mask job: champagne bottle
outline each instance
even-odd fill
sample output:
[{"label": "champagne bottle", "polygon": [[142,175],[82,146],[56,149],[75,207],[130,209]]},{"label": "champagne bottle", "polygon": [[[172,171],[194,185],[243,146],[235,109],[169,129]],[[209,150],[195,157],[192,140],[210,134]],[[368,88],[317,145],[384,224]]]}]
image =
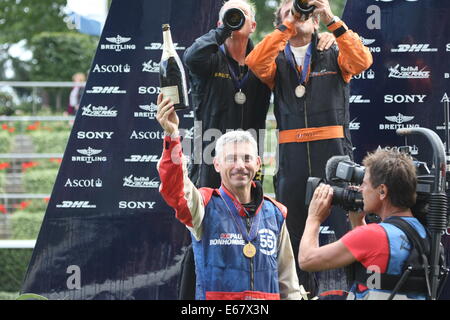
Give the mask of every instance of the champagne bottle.
[{"label": "champagne bottle", "polygon": [[164,97],[165,98],[169,97],[174,104],[175,110],[179,110],[186,109],[189,105],[185,72],[181,61],[175,49],[172,39],[169,24],[163,24],[162,28],[163,30],[163,51],[160,66],[160,83],[161,91]]}]

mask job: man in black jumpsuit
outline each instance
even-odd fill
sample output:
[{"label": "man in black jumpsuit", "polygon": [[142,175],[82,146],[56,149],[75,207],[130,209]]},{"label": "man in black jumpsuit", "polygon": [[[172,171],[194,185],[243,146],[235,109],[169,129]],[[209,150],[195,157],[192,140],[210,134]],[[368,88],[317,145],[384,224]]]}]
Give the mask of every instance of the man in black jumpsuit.
[{"label": "man in black jumpsuit", "polygon": [[[359,74],[372,64],[372,57],[368,49],[362,43],[358,35],[348,28],[342,20],[332,14],[328,0],[312,0],[308,3],[316,7],[314,16],[302,22],[290,12],[293,5],[293,0],[283,0],[278,12],[279,24],[275,31],[265,37],[247,57],[246,62],[252,71],[274,91],[274,111],[279,132],[279,144],[278,167],[275,187],[277,200],[286,205],[288,210],[287,224],[293,246],[294,254],[298,253],[299,244],[305,225],[307,210],[305,203],[306,183],[309,176],[325,178],[325,168],[327,160],[334,155],[352,155],[352,146],[349,129],[349,83],[353,75]],[[319,13],[322,21],[335,36],[338,45],[323,51],[317,51],[317,31],[320,22]],[[313,275],[298,270],[300,283],[315,294],[315,283]],[[340,217],[343,222],[335,225],[345,225],[345,216],[336,214],[329,217],[334,219]],[[342,231],[335,229],[336,237]]]},{"label": "man in black jumpsuit", "polygon": [[[185,51],[184,60],[189,72],[190,86],[192,94],[192,101],[195,115],[196,125],[195,130],[193,163],[190,168],[190,178],[197,187],[220,187],[220,177],[213,167],[212,162],[214,145],[216,140],[229,129],[253,129],[250,133],[255,134],[260,147],[265,133],[258,131],[265,128],[265,121],[270,99],[270,89],[257,78],[248,68],[245,64],[245,58],[253,48],[252,42],[249,38],[256,28],[254,7],[245,0],[230,0],[220,9],[218,27],[200,37]],[[240,30],[232,32],[223,26],[222,20],[224,13],[231,8],[240,8],[245,15],[246,22]],[[259,148],[261,157],[263,151]]]}]

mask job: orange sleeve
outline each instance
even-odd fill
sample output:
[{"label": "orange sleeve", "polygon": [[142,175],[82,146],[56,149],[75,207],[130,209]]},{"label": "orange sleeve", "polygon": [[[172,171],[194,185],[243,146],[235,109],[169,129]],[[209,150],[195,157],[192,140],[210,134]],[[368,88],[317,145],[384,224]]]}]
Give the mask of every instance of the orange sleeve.
[{"label": "orange sleeve", "polygon": [[275,86],[276,63],[275,60],[280,51],[284,50],[288,40],[297,33],[293,24],[286,21],[284,21],[282,25],[286,27],[284,31],[277,29],[268,35],[257,45],[255,47],[246,58],[246,64],[259,79],[273,90]]},{"label": "orange sleeve", "polygon": [[372,65],[373,61],[372,55],[367,47],[364,46],[359,37],[358,34],[349,29],[343,21],[339,21],[329,26],[328,30],[334,33],[336,31],[341,28],[345,28],[346,31],[341,35],[336,38],[337,43],[339,48],[338,63],[340,67],[344,81],[348,83],[352,78],[352,76],[356,75],[367,69]]}]

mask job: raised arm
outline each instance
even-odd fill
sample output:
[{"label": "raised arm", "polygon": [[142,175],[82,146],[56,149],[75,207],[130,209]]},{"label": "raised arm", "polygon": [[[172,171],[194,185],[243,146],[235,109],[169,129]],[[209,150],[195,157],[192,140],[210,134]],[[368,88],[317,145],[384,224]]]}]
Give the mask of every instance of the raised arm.
[{"label": "raised arm", "polygon": [[276,59],[280,51],[284,50],[288,40],[296,33],[293,23],[289,21],[284,21],[277,29],[265,37],[250,53],[247,57],[245,62],[252,71],[259,79],[273,90],[275,85],[276,65],[275,59]]},{"label": "raised arm", "polygon": [[179,119],[174,110],[173,103],[168,99],[163,100],[161,94],[158,98],[158,110],[156,118],[165,131],[164,145],[162,156],[157,165],[157,169],[161,180],[160,193],[168,205],[175,209],[177,219],[184,224],[193,234],[197,240],[200,240],[202,233],[202,222],[205,210],[204,205],[204,199],[201,193],[189,179],[186,165],[187,161],[183,154],[178,129]]},{"label": "raised arm", "polygon": [[225,29],[223,26],[221,26],[211,30],[204,35],[196,39],[192,45],[188,48],[186,50],[183,58],[186,65],[192,73],[205,76],[209,75],[215,62],[214,59],[215,59],[214,55],[216,54],[220,47],[230,35],[230,31]]}]

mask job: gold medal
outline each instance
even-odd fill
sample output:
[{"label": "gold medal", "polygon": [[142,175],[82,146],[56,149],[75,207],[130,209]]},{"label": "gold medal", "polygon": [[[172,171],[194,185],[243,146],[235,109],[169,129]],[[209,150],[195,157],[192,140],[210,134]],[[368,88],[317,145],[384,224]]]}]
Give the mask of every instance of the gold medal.
[{"label": "gold medal", "polygon": [[243,248],[243,252],[246,257],[249,258],[253,258],[256,254],[256,247],[250,242],[248,242]]}]

